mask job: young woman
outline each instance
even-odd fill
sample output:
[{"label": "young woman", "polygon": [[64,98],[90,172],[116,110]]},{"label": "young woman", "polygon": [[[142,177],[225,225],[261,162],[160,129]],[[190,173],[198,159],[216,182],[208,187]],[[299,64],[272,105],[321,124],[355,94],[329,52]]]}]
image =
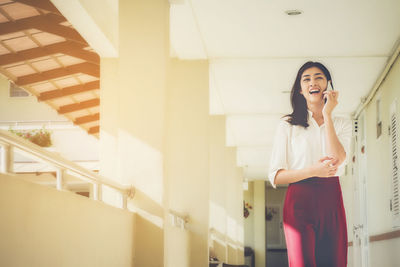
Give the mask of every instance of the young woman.
[{"label": "young woman", "polygon": [[351,120],[332,116],[332,112],[338,103],[338,91],[328,90],[328,85],[332,85],[331,75],[326,67],[320,63],[311,61],[305,63],[298,71],[291,93],[291,101],[293,112],[285,116],[278,126],[270,162],[269,179],[274,188],[278,184],[289,184],[285,199],[283,215],[286,242],[290,267],[343,267],[347,265],[347,233],[345,213],[338,176],[342,175],[349,151],[352,129]]}]

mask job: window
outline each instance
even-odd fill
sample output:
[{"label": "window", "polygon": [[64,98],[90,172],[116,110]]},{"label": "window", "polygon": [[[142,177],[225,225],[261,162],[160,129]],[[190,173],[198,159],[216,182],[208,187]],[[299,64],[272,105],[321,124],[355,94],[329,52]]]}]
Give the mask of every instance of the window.
[{"label": "window", "polygon": [[390,115],[390,135],[391,151],[392,181],[392,190],[391,209],[393,216],[393,227],[400,227],[400,195],[399,191],[400,187],[399,182],[400,184],[399,173],[399,152],[398,148],[399,144],[398,139],[398,127],[397,106],[397,102],[395,99],[391,106]]},{"label": "window", "polygon": [[28,97],[32,95],[23,89],[24,88],[19,87],[15,84],[11,82],[9,84],[9,96],[14,98],[15,97]]}]

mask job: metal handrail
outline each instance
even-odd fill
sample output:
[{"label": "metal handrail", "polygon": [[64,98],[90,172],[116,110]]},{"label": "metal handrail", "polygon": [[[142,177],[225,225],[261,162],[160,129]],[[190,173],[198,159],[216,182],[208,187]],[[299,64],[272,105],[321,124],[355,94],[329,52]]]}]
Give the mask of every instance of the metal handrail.
[{"label": "metal handrail", "polygon": [[[38,158],[63,171],[65,170],[69,170],[83,177],[98,187],[98,191],[100,191],[101,184],[107,186],[116,190],[122,194],[124,199],[123,207],[127,207],[126,202],[127,198],[133,198],[135,190],[133,186],[121,184],[100,175],[84,168],[66,159],[55,153],[48,151],[37,145],[5,130],[0,130],[0,146],[3,147],[2,153],[3,159],[3,164],[9,165],[9,159],[4,159],[9,157],[7,154],[12,153],[14,147]],[[3,172],[8,173],[13,173],[7,167],[3,168]],[[95,197],[95,199],[102,200],[100,195]]]}]

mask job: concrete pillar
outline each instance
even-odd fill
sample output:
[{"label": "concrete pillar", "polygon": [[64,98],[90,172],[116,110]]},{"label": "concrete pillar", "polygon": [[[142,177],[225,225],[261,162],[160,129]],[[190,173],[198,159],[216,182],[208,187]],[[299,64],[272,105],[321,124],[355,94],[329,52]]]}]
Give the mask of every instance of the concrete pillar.
[{"label": "concrete pillar", "polygon": [[1,144],[0,149],[0,158],[1,162],[0,163],[0,173],[11,173],[13,172],[14,160],[14,150],[13,146],[6,144]]},{"label": "concrete pillar", "polygon": [[265,181],[261,180],[255,180],[253,184],[254,186],[254,241],[255,263],[255,267],[265,267],[266,261],[266,243],[265,236],[266,238],[265,230],[266,232],[265,209]]},{"label": "concrete pillar", "polygon": [[[118,58],[101,58],[100,155],[100,174],[119,182],[134,185],[138,193],[136,197],[142,196],[148,203],[144,203],[143,207],[152,207],[138,214],[135,229],[135,255],[134,262],[135,266],[164,266],[164,232],[162,220],[156,212],[163,208],[165,193],[163,176],[165,123],[165,110],[169,53],[168,27],[169,19],[169,4],[167,0],[120,0],[118,24],[119,31]],[[108,189],[103,195],[104,202],[115,200],[116,196]]]},{"label": "concrete pillar", "polygon": [[[189,249],[187,264],[182,266],[208,266],[208,236],[209,214],[209,125],[208,104],[209,100],[208,91],[208,61],[189,61],[171,60],[169,69],[166,117],[165,156],[165,174],[166,206],[170,209],[182,213],[190,214],[190,220],[188,225],[189,235],[188,245]],[[166,228],[164,248],[172,247],[176,242],[174,233]],[[180,255],[172,255],[167,252],[165,262],[171,263],[170,257],[176,257]]]},{"label": "concrete pillar", "polygon": [[[242,173],[241,168],[238,168],[236,162],[236,148],[226,147],[225,120],[225,116],[211,116],[210,121],[210,215],[210,228],[225,236],[226,244],[218,244],[215,242],[211,242],[215,256],[221,261],[231,264],[244,264],[243,246],[239,244],[244,243],[243,220],[243,208]],[[238,244],[233,244],[227,241],[233,241]],[[221,246],[225,246],[224,250]]]},{"label": "concrete pillar", "polygon": [[222,237],[227,235],[227,214],[228,212],[226,208],[228,199],[227,196],[227,187],[228,180],[226,166],[227,149],[225,146],[225,116],[210,116],[210,148],[209,152],[210,158],[210,197],[209,201],[210,209],[209,227],[212,228],[211,237],[215,239],[215,234],[221,236],[216,240],[210,240],[212,249],[212,255],[218,258],[219,261],[228,262],[228,251],[227,244],[223,243],[226,240]]}]

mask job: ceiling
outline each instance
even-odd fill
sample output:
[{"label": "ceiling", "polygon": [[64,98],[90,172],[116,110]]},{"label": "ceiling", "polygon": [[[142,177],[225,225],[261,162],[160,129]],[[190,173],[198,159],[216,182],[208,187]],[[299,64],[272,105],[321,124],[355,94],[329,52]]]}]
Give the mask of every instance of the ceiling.
[{"label": "ceiling", "polygon": [[[289,93],[297,70],[306,60],[319,60],[331,70],[334,86],[340,93],[339,104],[336,110],[337,115],[349,116],[355,111],[361,100],[372,88],[398,43],[400,35],[400,1],[396,0],[335,0],[170,0],[170,30],[171,56],[186,60],[199,59],[208,59],[210,63],[210,115],[226,115],[226,146],[237,147],[237,164],[244,168],[246,179],[266,179],[269,157],[276,125],[281,116],[290,112]],[[49,0],[0,0],[0,72],[12,81],[55,109],[91,134],[97,135],[99,130],[99,57],[81,36]],[[303,14],[296,16],[288,16],[285,11],[294,9],[301,10]]]},{"label": "ceiling", "polygon": [[[226,114],[226,146],[237,147],[237,165],[244,167],[245,175],[248,180],[267,178],[269,158],[276,126],[281,116],[290,112],[289,92],[299,67],[308,60],[316,60],[325,64],[331,72],[335,89],[340,92],[339,104],[336,109],[336,115],[349,116],[357,109],[362,97],[366,96],[373,86],[396,47],[400,36],[400,0],[371,0],[367,1],[293,0],[171,0],[170,25],[171,55],[183,59],[210,59],[210,114]],[[288,16],[285,11],[294,9],[303,11],[300,16]]]},{"label": "ceiling", "polygon": [[99,130],[99,82],[100,74],[99,57],[81,36],[49,0],[0,0],[0,72],[16,85],[24,89],[37,97],[38,101],[44,102],[89,133],[98,136]]}]

